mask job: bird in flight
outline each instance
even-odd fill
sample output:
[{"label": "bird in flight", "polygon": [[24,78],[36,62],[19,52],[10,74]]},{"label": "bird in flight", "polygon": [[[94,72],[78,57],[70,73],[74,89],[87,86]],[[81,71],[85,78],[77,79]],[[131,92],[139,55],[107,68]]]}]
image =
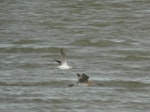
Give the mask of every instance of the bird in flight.
[{"label": "bird in flight", "polygon": [[61,69],[65,70],[66,69],[71,69],[72,67],[68,65],[66,57],[66,55],[63,49],[61,47],[60,52],[61,56],[61,60],[57,60],[55,59],[56,62],[60,64],[59,65],[58,68]]}]

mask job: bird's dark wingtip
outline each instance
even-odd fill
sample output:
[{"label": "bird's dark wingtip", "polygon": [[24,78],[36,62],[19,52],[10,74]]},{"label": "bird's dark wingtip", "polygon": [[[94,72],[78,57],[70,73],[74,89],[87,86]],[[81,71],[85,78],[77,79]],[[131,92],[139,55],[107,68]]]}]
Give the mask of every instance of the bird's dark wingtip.
[{"label": "bird's dark wingtip", "polygon": [[55,58],[54,62],[55,61],[60,64],[61,64],[61,61],[60,60],[56,60]]}]

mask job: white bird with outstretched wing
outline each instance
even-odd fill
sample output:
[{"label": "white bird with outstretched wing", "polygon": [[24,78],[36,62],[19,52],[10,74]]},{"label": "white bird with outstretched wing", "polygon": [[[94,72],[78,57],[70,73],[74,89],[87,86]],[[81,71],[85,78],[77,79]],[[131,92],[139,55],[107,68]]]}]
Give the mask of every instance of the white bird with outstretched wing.
[{"label": "white bird with outstretched wing", "polygon": [[54,60],[60,64],[58,67],[60,69],[65,69],[63,70],[67,69],[71,69],[72,67],[68,65],[66,57],[66,55],[63,49],[61,47],[60,51],[61,55],[61,60]]}]

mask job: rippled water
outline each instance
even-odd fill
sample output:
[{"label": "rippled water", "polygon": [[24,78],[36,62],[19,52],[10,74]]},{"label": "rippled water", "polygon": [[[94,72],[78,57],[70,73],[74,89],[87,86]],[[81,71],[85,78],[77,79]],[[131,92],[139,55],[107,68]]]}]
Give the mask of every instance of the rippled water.
[{"label": "rippled water", "polygon": [[[0,7],[0,67],[0,111],[7,112],[88,112],[149,112],[150,108],[150,49],[150,15],[149,0],[84,0],[27,0],[23,1],[19,0],[0,0]],[[77,80],[76,73],[85,73],[89,75],[91,80],[95,81],[95,85],[90,87],[68,87],[69,84],[76,83]],[[59,49],[64,48],[69,59],[69,63],[73,66],[73,69],[67,70],[60,70],[56,68],[57,64],[53,59],[59,59],[60,56]]]}]

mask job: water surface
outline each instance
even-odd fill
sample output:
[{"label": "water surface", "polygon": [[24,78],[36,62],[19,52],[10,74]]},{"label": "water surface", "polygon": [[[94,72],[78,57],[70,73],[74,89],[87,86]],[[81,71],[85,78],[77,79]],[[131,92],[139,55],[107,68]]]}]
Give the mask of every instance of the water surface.
[{"label": "water surface", "polygon": [[[139,1],[131,0],[104,0],[106,1],[93,0],[31,0],[22,1],[18,0],[0,0],[0,7],[0,64],[0,110],[4,112],[76,112],[129,112],[149,112],[150,108],[150,74],[149,76],[150,68],[150,24],[150,15],[149,0],[143,0]],[[89,75],[90,79],[94,81],[96,85],[91,87],[73,87],[69,88],[67,85],[74,83],[77,81],[76,73],[85,73]],[[56,68],[57,64],[54,60],[60,58],[59,48],[64,48],[68,56],[69,64],[73,66],[73,69],[69,70],[60,70]]]}]

